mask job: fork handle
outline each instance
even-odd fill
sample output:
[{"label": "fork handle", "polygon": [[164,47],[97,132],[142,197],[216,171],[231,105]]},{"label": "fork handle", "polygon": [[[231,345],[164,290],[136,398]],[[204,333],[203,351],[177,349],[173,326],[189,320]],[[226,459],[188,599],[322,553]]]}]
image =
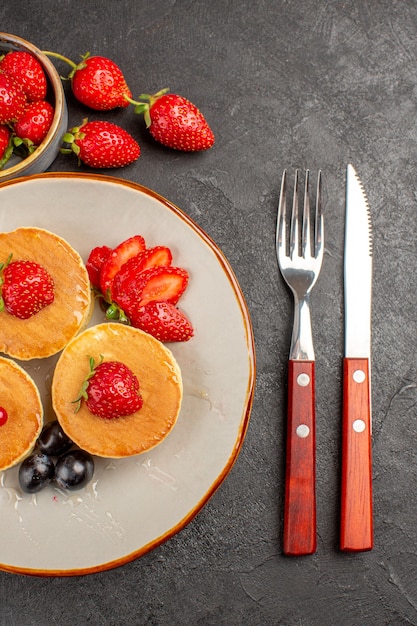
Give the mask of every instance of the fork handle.
[{"label": "fork handle", "polygon": [[289,360],[286,465],[284,515],[284,531],[283,550],[286,555],[298,556],[311,554],[316,551],[316,508],[315,485],[315,448],[316,444],[315,421],[315,380],[314,361]]},{"label": "fork handle", "polygon": [[365,358],[359,359],[345,358],[343,369],[343,407],[342,430],[342,471],[341,494],[341,526],[340,547],[342,551],[357,552],[371,550],[373,545],[372,492],[371,431],[371,415],[370,376],[369,360]]}]

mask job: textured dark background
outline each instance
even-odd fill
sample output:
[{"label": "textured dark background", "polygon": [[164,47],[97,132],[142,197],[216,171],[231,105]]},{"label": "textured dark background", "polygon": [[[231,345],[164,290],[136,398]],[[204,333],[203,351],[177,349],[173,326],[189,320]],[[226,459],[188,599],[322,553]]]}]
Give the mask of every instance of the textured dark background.
[{"label": "textured dark background", "polygon": [[[0,573],[0,623],[9,626],[89,625],[149,625],[370,626],[417,624],[416,285],[416,157],[417,67],[416,54],[417,4],[408,0],[256,0],[151,0],[41,0],[4,0],[0,5],[0,29],[30,40],[40,48],[58,51],[74,59],[87,51],[108,56],[121,66],[135,95],[166,87],[191,99],[203,110],[218,139],[212,151],[196,155],[175,153],[153,143],[132,110],[92,115],[68,98],[71,125],[79,123],[83,117],[110,119],[131,131],[141,143],[142,155],[137,163],[113,174],[148,186],[178,205],[205,229],[227,256],[240,282],[252,316],[257,350],[257,389],[247,437],[233,470],[208,504],[182,532],[143,558],[114,570],[84,577],[44,579]],[[323,171],[326,230],[326,250],[322,272],[312,297],[317,379],[317,452],[318,550],[314,556],[292,560],[281,555],[286,364],[291,325],[292,302],[278,274],[274,248],[276,206],[282,169],[297,167]],[[341,362],[343,351],[343,232],[345,169],[349,161],[357,168],[369,196],[374,230],[373,374],[375,545],[373,552],[348,556],[338,551],[341,394]],[[77,170],[76,161],[60,155],[50,170]]]}]

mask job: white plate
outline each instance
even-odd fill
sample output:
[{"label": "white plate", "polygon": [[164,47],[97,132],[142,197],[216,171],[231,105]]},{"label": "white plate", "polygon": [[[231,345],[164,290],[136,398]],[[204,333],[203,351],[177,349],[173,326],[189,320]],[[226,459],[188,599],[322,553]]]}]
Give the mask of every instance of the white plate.
[{"label": "white plate", "polygon": [[[186,267],[190,275],[189,287],[181,300],[181,306],[193,323],[196,337],[182,344],[169,344],[181,367],[184,384],[184,399],[178,422],[169,437],[150,452],[120,461],[97,459],[95,475],[90,485],[69,495],[51,486],[33,496],[21,493],[15,467],[0,474],[0,569],[18,573],[45,575],[76,575],[96,572],[120,565],[144,554],[182,529],[204,505],[229,472],[240,450],[248,424],[254,391],[255,361],[253,336],[249,315],[240,288],[226,259],[206,234],[178,208],[148,189],[117,178],[84,174],[52,173],[0,184],[0,231],[9,231],[20,226],[35,226],[45,228],[65,238],[86,259],[92,247],[105,244],[113,247],[132,234],[143,234],[148,245],[166,245],[171,248],[175,264]],[[39,385],[48,419],[50,415],[50,381],[56,357],[23,364]],[[91,324],[104,320],[97,304]]]}]

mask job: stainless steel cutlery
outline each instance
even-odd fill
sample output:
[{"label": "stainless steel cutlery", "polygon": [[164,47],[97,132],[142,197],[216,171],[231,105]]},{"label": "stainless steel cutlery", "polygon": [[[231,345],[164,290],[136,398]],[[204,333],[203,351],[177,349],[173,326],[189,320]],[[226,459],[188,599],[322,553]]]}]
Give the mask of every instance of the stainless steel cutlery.
[{"label": "stainless steel cutlery", "polygon": [[370,369],[371,347],[371,303],[372,281],[372,237],[369,205],[360,180],[352,165],[347,166],[345,234],[344,275],[345,325],[345,355],[343,369],[342,465],[340,549],[344,551],[359,551],[370,550],[373,546],[372,499],[371,427],[371,373]]},{"label": "stainless steel cutlery", "polygon": [[[297,556],[311,554],[316,551],[316,488],[315,364],[309,302],[311,292],[320,272],[323,256],[323,222],[321,180],[321,172],[318,173],[314,212],[310,207],[310,173],[305,171],[303,207],[299,206],[300,171],[296,170],[291,207],[287,207],[287,172],[283,173],[277,218],[276,247],[279,268],[294,297],[294,319],[288,367],[288,385],[283,550],[285,554]],[[343,365],[342,460],[340,536],[340,550],[345,551],[364,551],[373,548],[371,433],[371,388],[370,384],[372,260],[372,238],[369,206],[360,180],[352,165],[347,166],[344,267],[345,351]]]},{"label": "stainless steel cutlery", "polygon": [[310,205],[309,172],[305,172],[304,199],[302,211],[299,206],[299,171],[295,175],[293,198],[290,217],[287,210],[287,173],[283,174],[277,219],[276,246],[278,262],[282,275],[294,296],[294,321],[289,360],[285,498],[284,511],[284,553],[290,555],[312,554],[316,549],[315,447],[315,389],[314,354],[309,305],[310,294],[320,272],[323,256],[323,220],[321,198],[321,174],[318,175],[316,202],[313,225],[311,227]]}]

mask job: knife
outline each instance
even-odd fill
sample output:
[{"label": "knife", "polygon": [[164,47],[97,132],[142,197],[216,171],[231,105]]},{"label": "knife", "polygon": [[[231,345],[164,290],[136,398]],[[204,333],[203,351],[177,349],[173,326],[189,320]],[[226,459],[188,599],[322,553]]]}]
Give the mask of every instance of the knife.
[{"label": "knife", "polygon": [[340,549],[344,551],[355,552],[371,550],[373,546],[372,478],[372,462],[371,439],[372,431],[371,404],[371,305],[372,279],[372,237],[369,205],[361,182],[353,166],[349,164],[347,168],[346,194],[345,241],[344,272],[345,327],[345,351],[343,363],[342,463]]}]

